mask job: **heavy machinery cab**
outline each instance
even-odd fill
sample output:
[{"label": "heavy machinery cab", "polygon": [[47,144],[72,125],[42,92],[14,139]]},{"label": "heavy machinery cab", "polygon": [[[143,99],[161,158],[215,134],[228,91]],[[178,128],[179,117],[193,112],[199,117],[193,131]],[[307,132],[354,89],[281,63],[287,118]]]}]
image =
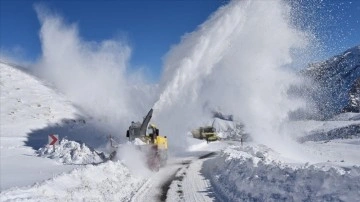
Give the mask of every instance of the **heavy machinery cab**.
[{"label": "heavy machinery cab", "polygon": [[159,131],[159,129],[153,124],[149,124],[151,117],[152,117],[153,109],[151,109],[148,113],[146,117],[144,119],[142,123],[138,122],[132,122],[127,131],[126,135],[129,139],[129,141],[133,141],[136,139],[134,138],[139,138],[141,140],[146,144],[156,145],[158,150],[159,149],[166,149],[168,148],[167,141],[167,137],[165,136],[160,136]]},{"label": "heavy machinery cab", "polygon": [[205,139],[209,142],[210,141],[215,141],[219,139],[217,135],[216,130],[214,127],[210,126],[204,126],[206,127],[201,127],[192,131],[193,137],[199,139]]},{"label": "heavy machinery cab", "polygon": [[145,136],[146,136],[146,130],[151,118],[152,118],[153,109],[151,109],[148,113],[144,119],[142,123],[133,121],[129,127],[128,131],[127,129],[126,137],[128,137],[130,141],[132,141],[136,139],[134,138],[139,138]]},{"label": "heavy machinery cab", "polygon": [[126,137],[128,137],[130,141],[132,141],[136,138],[138,138],[142,135],[140,133],[141,123],[139,122],[132,122],[127,131]]},{"label": "heavy machinery cab", "polygon": [[154,124],[150,124],[148,128],[148,135],[150,139],[150,141],[153,145],[154,143],[155,145],[156,139],[159,135],[159,130]]},{"label": "heavy machinery cab", "polygon": [[211,126],[206,126],[208,127],[201,127],[200,129],[202,134],[202,138],[203,136],[208,142],[210,141],[214,141],[218,140],[218,139],[217,135],[216,130],[215,128]]},{"label": "heavy machinery cab", "polygon": [[160,136],[159,131],[159,130],[154,124],[150,124],[148,128],[148,132],[151,144],[152,144],[156,145],[158,149],[166,149],[168,148],[167,141],[167,137],[165,136]]},{"label": "heavy machinery cab", "polygon": [[141,137],[139,137],[141,140],[147,144],[150,144],[156,146],[157,149],[166,149],[168,148],[167,143],[167,138],[166,136],[162,136],[159,134],[159,130],[154,124],[150,124],[148,128],[147,134],[145,136]]}]

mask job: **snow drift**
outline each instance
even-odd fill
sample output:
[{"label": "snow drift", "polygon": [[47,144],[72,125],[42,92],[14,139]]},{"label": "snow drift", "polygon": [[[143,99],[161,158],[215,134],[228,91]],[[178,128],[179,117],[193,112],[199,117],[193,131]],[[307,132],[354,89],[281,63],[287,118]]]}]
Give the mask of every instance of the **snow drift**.
[{"label": "snow drift", "polygon": [[360,167],[354,166],[344,169],[340,167],[302,164],[295,164],[279,162],[277,157],[274,158],[275,153],[263,147],[245,147],[233,146],[225,150],[220,156],[205,162],[202,172],[207,173],[216,192],[226,201],[302,201],[306,200],[317,201],[351,201],[360,197]]},{"label": "snow drift", "polygon": [[51,145],[46,145],[45,147],[41,148],[36,152],[39,157],[45,157],[57,160],[58,162],[66,164],[78,164],[82,165],[87,164],[95,164],[103,162],[105,160],[105,156],[103,153],[97,152],[93,149],[90,148],[83,143],[81,144],[77,142],[68,140],[64,138],[60,141],[60,144],[54,147]]}]

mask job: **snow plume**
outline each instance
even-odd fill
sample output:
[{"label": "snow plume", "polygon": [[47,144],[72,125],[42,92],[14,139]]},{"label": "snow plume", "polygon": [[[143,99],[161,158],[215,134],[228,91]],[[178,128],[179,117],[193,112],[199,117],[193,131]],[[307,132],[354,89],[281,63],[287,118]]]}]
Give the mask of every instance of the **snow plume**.
[{"label": "snow plume", "polygon": [[285,152],[293,150],[293,146],[286,141],[288,136],[284,130],[283,124],[287,121],[288,112],[296,109],[303,104],[288,97],[287,92],[290,86],[297,82],[295,77],[287,68],[292,62],[293,54],[302,51],[295,51],[304,48],[308,42],[306,34],[291,24],[291,9],[289,5],[279,0],[272,1],[233,1],[216,12],[194,32],[185,35],[179,45],[173,47],[166,57],[162,84],[163,88],[159,98],[154,107],[154,117],[163,129],[163,133],[170,136],[170,141],[180,144],[183,140],[186,131],[203,123],[200,118],[209,113],[213,109],[220,109],[223,113],[233,114],[238,119],[242,121],[254,140]]},{"label": "snow plume", "polygon": [[137,176],[147,177],[151,175],[152,172],[149,169],[146,159],[146,152],[139,150],[140,149],[135,146],[130,144],[124,144],[117,150],[118,154],[116,157],[116,159],[121,161],[131,171],[131,173]]},{"label": "snow plume", "polygon": [[129,72],[128,61],[131,54],[131,48],[124,42],[120,40],[105,40],[101,42],[88,42],[80,38],[77,26],[76,24],[66,24],[61,17],[56,15],[41,5],[36,5],[36,9],[41,25],[40,36],[43,55],[38,65],[38,74],[42,76],[53,84],[70,98],[72,102],[81,107],[84,111],[102,122],[104,127],[108,129],[112,134],[124,136],[126,129],[131,121],[141,119],[151,106],[151,97],[149,91],[153,88],[144,82],[145,78],[140,71],[136,72]]}]

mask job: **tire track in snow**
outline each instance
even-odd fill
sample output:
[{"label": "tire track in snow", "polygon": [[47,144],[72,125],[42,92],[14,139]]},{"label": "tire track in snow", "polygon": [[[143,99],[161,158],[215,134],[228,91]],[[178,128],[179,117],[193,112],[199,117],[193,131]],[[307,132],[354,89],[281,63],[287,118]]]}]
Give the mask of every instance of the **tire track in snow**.
[{"label": "tire track in snow", "polygon": [[205,162],[209,158],[214,156],[218,153],[214,152],[210,152],[197,158],[197,159],[184,163],[180,170],[178,170],[174,177],[168,180],[172,182],[170,184],[166,196],[167,201],[213,201],[218,199],[211,186],[210,182],[204,175],[201,171],[204,160]]},{"label": "tire track in snow", "polygon": [[130,201],[136,202],[139,201],[147,201],[149,200],[156,201],[215,201],[215,195],[212,191],[211,185],[200,172],[203,162],[208,158],[215,156],[217,152],[211,152],[199,157],[183,159],[177,159],[163,168],[158,172],[153,174],[148,181],[144,183]]},{"label": "tire track in snow", "polygon": [[205,159],[216,155],[216,152],[210,152],[210,153],[200,156],[199,159]]},{"label": "tire track in snow", "polygon": [[159,197],[160,201],[164,202],[165,200],[166,202],[168,190],[170,189],[170,186],[177,177],[176,178],[177,173],[182,169],[180,168],[178,168],[174,174],[167,180],[165,182],[161,187],[162,192],[161,193]]},{"label": "tire track in snow", "polygon": [[170,163],[165,167],[161,168],[158,172],[154,172],[147,182],[144,183],[138,191],[134,194],[130,200],[130,201],[134,202],[151,201],[165,201],[166,199],[166,192],[168,191],[167,187],[170,186],[172,177],[175,175],[182,166],[179,163],[175,162],[180,160],[178,159],[174,162]]}]

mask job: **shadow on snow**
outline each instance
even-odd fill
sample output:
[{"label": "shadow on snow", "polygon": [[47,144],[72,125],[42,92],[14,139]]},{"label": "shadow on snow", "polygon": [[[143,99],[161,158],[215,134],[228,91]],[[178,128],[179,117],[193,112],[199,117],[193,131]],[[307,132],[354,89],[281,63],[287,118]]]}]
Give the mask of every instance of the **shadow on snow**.
[{"label": "shadow on snow", "polygon": [[107,141],[107,137],[110,133],[109,131],[93,123],[93,120],[86,120],[83,118],[79,117],[75,119],[62,119],[59,123],[53,124],[41,129],[34,130],[28,133],[27,140],[24,142],[26,146],[28,146],[36,150],[48,144],[48,136],[51,134],[55,134],[59,135],[60,140],[65,137],[69,140],[75,141],[80,143],[84,143],[89,146],[93,148],[98,148],[103,145],[105,145]]}]

